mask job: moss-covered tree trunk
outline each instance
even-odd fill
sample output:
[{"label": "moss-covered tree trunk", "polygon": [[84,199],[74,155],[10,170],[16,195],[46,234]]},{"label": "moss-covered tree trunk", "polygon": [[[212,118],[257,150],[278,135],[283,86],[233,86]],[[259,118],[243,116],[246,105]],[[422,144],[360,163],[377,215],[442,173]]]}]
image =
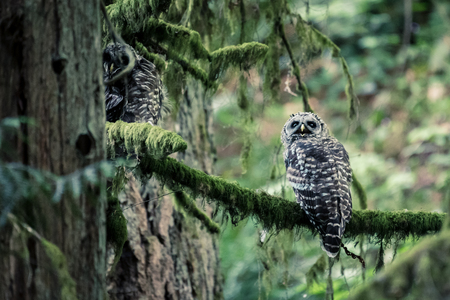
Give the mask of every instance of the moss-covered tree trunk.
[{"label": "moss-covered tree trunk", "polygon": [[[80,168],[105,158],[105,125],[103,92],[101,70],[100,23],[100,1],[46,0],[1,0],[0,8],[0,118],[23,116],[35,122],[21,125],[20,132],[26,139],[14,138],[10,155],[3,160],[15,161],[60,175],[69,174]],[[19,221],[30,225],[36,232],[32,235],[27,235],[18,227],[10,223],[0,229],[0,299],[104,299],[105,289],[105,202],[100,189],[92,187],[89,199],[84,193],[74,199],[65,197],[56,204],[43,197],[37,197],[28,203],[18,202],[14,211]]]},{"label": "moss-covered tree trunk", "polygon": [[[120,260],[111,274],[108,289],[111,299],[222,299],[222,281],[219,263],[218,242],[217,236],[210,234],[199,221],[191,216],[175,203],[173,194],[156,199],[165,193],[156,179],[152,179],[145,186],[141,186],[134,178],[130,178],[125,192],[119,197],[127,219],[128,237]],[[191,81],[182,98],[176,119],[173,123],[166,121],[166,127],[180,134],[188,143],[188,150],[177,154],[177,158],[189,165],[212,175],[214,150],[211,139],[211,111],[202,86]],[[206,213],[211,216],[212,208],[206,204]],[[129,208],[125,207],[139,203],[141,204]],[[200,200],[197,205],[201,206]]]}]

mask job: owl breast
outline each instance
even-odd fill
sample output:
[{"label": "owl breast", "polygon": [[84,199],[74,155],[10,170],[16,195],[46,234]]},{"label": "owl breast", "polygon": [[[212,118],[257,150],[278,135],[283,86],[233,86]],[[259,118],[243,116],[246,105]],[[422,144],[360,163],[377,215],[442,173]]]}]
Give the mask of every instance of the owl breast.
[{"label": "owl breast", "polygon": [[351,171],[348,161],[348,156],[343,147],[337,140],[331,137],[313,137],[306,139],[300,139],[293,142],[285,151],[287,178],[293,188],[298,202],[306,213],[309,219],[321,235],[324,249],[330,257],[334,257],[339,251],[341,239],[345,229],[345,224],[351,219],[351,197],[350,193]]}]

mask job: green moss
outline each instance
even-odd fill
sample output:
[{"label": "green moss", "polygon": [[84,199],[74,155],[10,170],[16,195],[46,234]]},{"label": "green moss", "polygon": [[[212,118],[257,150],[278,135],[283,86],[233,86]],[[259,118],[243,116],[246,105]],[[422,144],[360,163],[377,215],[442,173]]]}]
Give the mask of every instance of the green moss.
[{"label": "green moss", "polygon": [[209,52],[205,48],[202,43],[201,38],[199,33],[183,26],[171,24],[160,19],[156,19],[152,17],[143,22],[139,31],[141,33],[136,36],[141,40],[143,44],[147,44],[153,40],[159,42],[164,42],[171,48],[180,54],[187,53],[191,53],[195,59],[211,59]]},{"label": "green moss", "polygon": [[358,180],[355,174],[353,172],[352,174],[352,180],[353,178],[352,184],[353,188],[354,188],[359,199],[360,207],[360,209],[367,209],[367,197],[364,189],[360,182]]},{"label": "green moss", "polygon": [[40,238],[40,241],[46,254],[50,260],[53,268],[57,273],[59,281],[61,288],[61,299],[68,300],[73,300],[78,299],[76,295],[76,283],[70,275],[68,269],[66,258],[59,248],[57,246],[43,238]]},{"label": "green moss", "polygon": [[106,122],[108,156],[114,159],[116,148],[122,145],[129,154],[135,153],[141,155],[151,155],[155,157],[162,157],[179,151],[183,151],[187,148],[187,144],[180,136],[173,132],[165,130],[160,127],[145,123],[127,123],[120,121],[114,123]]},{"label": "green moss", "polygon": [[204,224],[206,228],[209,232],[214,234],[216,233],[220,233],[220,228],[218,224],[211,220],[208,215],[198,208],[194,200],[189,197],[186,193],[180,191],[175,193],[175,198],[178,204],[183,207],[185,211],[199,220]]},{"label": "green moss", "polygon": [[375,272],[377,272],[381,271],[384,266],[384,252],[383,241],[381,240],[380,244],[380,248],[379,248],[377,260],[375,268]]},{"label": "green moss", "polygon": [[[297,203],[270,195],[263,191],[255,191],[227,181],[219,177],[207,175],[203,172],[191,168],[169,157],[158,160],[148,156],[142,158],[138,166],[144,174],[155,174],[164,182],[170,183],[171,187],[184,186],[190,188],[192,196],[202,196],[215,201],[230,217],[234,224],[248,217],[252,217],[265,228],[278,231],[282,229],[307,228],[313,232],[315,231],[305,214]],[[404,211],[398,212],[390,212],[366,210],[354,210],[352,218],[345,231],[345,238],[355,238],[362,233],[378,239],[383,238],[387,241],[393,238],[398,239],[403,239],[409,236],[416,237],[438,232],[441,228],[446,214]]]},{"label": "green moss", "polygon": [[201,68],[190,62],[186,59],[180,55],[173,51],[168,51],[168,59],[172,60],[175,62],[182,68],[184,72],[189,73],[191,76],[200,81],[207,87],[210,87],[215,88],[217,84],[209,81],[207,73]]},{"label": "green moss", "polygon": [[165,72],[163,80],[167,88],[169,97],[173,103],[175,103],[174,111],[172,113],[176,114],[178,109],[180,100],[182,95],[182,88],[185,77],[184,73],[182,69],[181,65],[174,61],[170,61],[167,66],[166,72]]},{"label": "green moss", "polygon": [[262,63],[268,51],[269,47],[266,45],[256,42],[251,42],[235,46],[229,46],[221,48],[211,53],[212,62],[211,63],[210,76],[210,80],[216,80],[228,67],[233,66],[238,67],[242,69],[247,70],[252,66],[258,63]]},{"label": "green moss", "polygon": [[136,41],[135,44],[135,50],[139,52],[140,55],[154,64],[157,70],[160,74],[165,70],[166,66],[166,64],[164,60],[160,58],[157,54],[149,52],[146,47],[142,44]]},{"label": "green moss", "polygon": [[265,70],[263,87],[264,91],[264,95],[269,96],[269,102],[277,102],[280,98],[280,86],[281,82],[280,80],[281,76],[279,67],[280,49],[278,42],[278,37],[273,31],[267,39],[269,49],[264,62]]},{"label": "green moss", "polygon": [[124,216],[122,212],[118,198],[110,193],[108,196],[106,219],[107,241],[110,244],[114,247],[115,253],[114,266],[118,262],[121,256],[123,247],[128,237],[127,228],[127,221]]}]

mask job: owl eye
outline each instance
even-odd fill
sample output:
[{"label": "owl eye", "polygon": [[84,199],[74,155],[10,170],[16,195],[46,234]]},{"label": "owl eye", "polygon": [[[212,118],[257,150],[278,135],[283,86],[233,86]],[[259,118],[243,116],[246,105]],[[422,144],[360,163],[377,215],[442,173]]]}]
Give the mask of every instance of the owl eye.
[{"label": "owl eye", "polygon": [[122,58],[121,59],[124,65],[128,65],[129,64],[129,60],[128,56],[124,55],[120,57]]},{"label": "owl eye", "polygon": [[106,53],[104,53],[103,56],[103,61],[107,62],[111,60],[111,58],[110,54]]},{"label": "owl eye", "polygon": [[311,122],[307,122],[307,125],[312,128],[315,128],[316,126],[316,124],[315,123],[310,121]]},{"label": "owl eye", "polygon": [[291,124],[291,128],[294,128],[298,126],[299,124],[300,123],[296,121]]}]

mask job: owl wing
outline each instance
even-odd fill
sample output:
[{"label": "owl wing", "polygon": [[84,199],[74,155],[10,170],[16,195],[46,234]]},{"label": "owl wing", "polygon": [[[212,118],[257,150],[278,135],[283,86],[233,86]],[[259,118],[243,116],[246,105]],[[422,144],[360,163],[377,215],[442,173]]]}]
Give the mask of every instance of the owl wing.
[{"label": "owl wing", "polygon": [[129,103],[126,109],[127,110],[126,115],[133,114],[137,122],[148,122],[154,125],[156,125],[161,116],[162,101],[164,97],[162,89],[162,83],[156,70],[154,65],[146,59],[141,57],[136,61],[136,65],[129,78]]},{"label": "owl wing", "polygon": [[[296,143],[289,150],[287,154],[289,165],[287,168],[287,177],[294,189],[298,201],[311,222],[320,233],[323,241],[323,247],[329,256],[334,257],[339,251],[342,236],[345,229],[345,223],[351,218],[351,199],[346,198],[350,193],[344,193],[345,187],[340,187],[341,182],[339,173],[344,173],[339,170],[340,166],[337,162],[340,158],[336,156],[334,147],[339,147],[334,144],[334,140],[338,143],[336,139],[323,141]],[[350,206],[348,209],[348,202]]]},{"label": "owl wing", "polygon": [[120,91],[117,87],[105,86],[105,96],[106,118],[108,122],[114,122],[118,120],[123,116],[124,112],[124,108],[126,105],[126,100]]}]

